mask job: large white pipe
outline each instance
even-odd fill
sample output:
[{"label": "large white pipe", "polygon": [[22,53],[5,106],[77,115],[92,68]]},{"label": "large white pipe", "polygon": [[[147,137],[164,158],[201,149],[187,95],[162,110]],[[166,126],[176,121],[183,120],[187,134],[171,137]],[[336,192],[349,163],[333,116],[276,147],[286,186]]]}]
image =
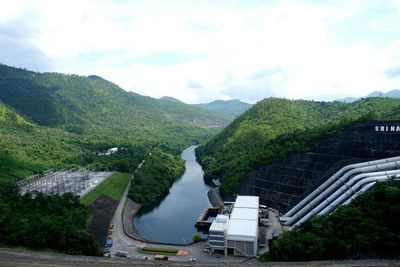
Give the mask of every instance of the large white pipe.
[{"label": "large white pipe", "polygon": [[[290,230],[297,227],[314,215],[323,215],[327,214],[333,210],[342,203],[349,198],[350,198],[355,194],[360,191],[365,184],[368,184],[372,182],[383,182],[392,179],[391,177],[387,176],[375,176],[377,177],[372,177],[364,179],[360,181],[355,185],[345,192],[338,198],[333,202],[328,204],[321,212],[320,209],[315,209],[313,210],[305,216],[304,216],[290,228]],[[400,176],[400,174],[396,174],[394,179],[398,179]]]},{"label": "large white pipe", "polygon": [[384,163],[396,161],[400,161],[400,156],[396,156],[398,157],[387,158],[378,160],[347,165],[343,167],[317,188],[305,198],[297,204],[284,215],[284,217],[291,217],[297,212],[303,208],[306,205],[313,199],[327,188],[332,184],[340,177],[345,173],[353,169]]},{"label": "large white pipe", "polygon": [[349,181],[344,185],[340,188],[333,194],[313,209],[308,214],[304,216],[301,220],[307,219],[313,215],[316,214],[320,215],[324,215],[325,214],[320,211],[330,206],[332,206],[332,204],[335,200],[344,195],[346,197],[347,195],[350,199],[353,194],[349,195],[349,193],[352,193],[351,189],[354,184],[365,179],[371,178],[388,177],[394,175],[400,174],[400,170],[394,170],[392,171],[383,172],[367,173],[358,175]]},{"label": "large white pipe", "polygon": [[[326,201],[331,202],[347,191],[349,189],[355,184],[359,181],[366,178],[384,176],[389,176],[393,175],[400,174],[400,170],[396,169],[396,170],[367,173],[363,173],[356,176],[351,179],[338,189],[330,196],[324,201]],[[320,205],[324,203],[323,201]]]},{"label": "large white pipe", "polygon": [[363,193],[370,189],[372,186],[376,184],[376,182],[372,182],[366,185],[362,188],[355,194],[350,198],[343,203],[342,205],[346,205],[350,204],[351,201],[358,196]]},{"label": "large white pipe", "polygon": [[318,195],[324,190],[328,187],[339,177],[345,172],[349,170],[350,170],[358,165],[364,164],[366,163],[360,163],[356,164],[348,165],[342,168],[322,184],[301,201],[297,204],[284,215],[284,217],[290,217],[305,206],[310,201]]},{"label": "large white pipe", "polygon": [[314,197],[313,199],[310,199],[309,203],[305,205],[302,209],[298,210],[295,214],[286,221],[286,225],[293,225],[304,216],[308,213],[322,201],[327,198],[338,189],[352,177],[350,176],[360,173],[367,173],[385,170],[396,169],[400,166],[400,161],[394,161],[396,162],[391,162],[375,165],[365,167],[361,167],[352,169],[345,174],[341,177],[338,177],[334,183],[323,191],[321,191],[319,195]]},{"label": "large white pipe", "polygon": [[347,190],[346,192],[334,201],[328,206],[323,210],[320,213],[320,215],[324,215],[327,214],[333,210],[339,205],[345,201],[347,200],[347,196],[352,196],[362,189],[363,186],[371,182],[378,182],[387,181],[394,178],[394,179],[398,179],[400,177],[400,173],[395,175],[385,175],[376,177],[372,177],[364,179],[360,181]]}]

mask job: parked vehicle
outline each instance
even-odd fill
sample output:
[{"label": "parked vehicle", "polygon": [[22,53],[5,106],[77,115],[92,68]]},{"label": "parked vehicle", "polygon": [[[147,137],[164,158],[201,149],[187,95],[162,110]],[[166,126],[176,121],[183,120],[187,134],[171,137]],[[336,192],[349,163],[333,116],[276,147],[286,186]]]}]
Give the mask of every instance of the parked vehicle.
[{"label": "parked vehicle", "polygon": [[128,252],[124,251],[117,251],[115,254],[115,256],[122,257],[127,257],[128,256]]},{"label": "parked vehicle", "polygon": [[108,248],[112,247],[112,239],[107,239],[105,246],[107,248],[108,246]]},{"label": "parked vehicle", "polygon": [[160,255],[156,255],[154,258],[154,260],[167,261],[168,261],[168,256]]}]

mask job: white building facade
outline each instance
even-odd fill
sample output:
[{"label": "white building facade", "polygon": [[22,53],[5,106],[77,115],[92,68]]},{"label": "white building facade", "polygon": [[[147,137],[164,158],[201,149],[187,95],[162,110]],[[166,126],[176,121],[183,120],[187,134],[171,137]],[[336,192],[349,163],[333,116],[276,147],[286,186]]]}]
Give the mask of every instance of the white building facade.
[{"label": "white building facade", "polygon": [[[212,224],[209,231],[209,244],[214,251],[219,250],[223,250],[225,255],[228,253],[234,254],[232,255],[250,257],[257,256],[258,250],[258,229],[259,207],[259,196],[238,196],[229,217],[226,215],[218,215],[216,219]],[[223,224],[221,219],[217,218],[223,218]]]}]

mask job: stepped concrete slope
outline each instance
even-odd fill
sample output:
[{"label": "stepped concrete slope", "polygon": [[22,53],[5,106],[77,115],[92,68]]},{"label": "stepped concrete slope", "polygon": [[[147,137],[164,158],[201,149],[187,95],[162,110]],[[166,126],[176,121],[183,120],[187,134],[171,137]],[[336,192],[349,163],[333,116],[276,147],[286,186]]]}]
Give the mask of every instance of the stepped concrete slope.
[{"label": "stepped concrete slope", "polygon": [[312,149],[311,153],[304,153],[291,156],[283,160],[277,161],[271,164],[258,167],[251,172],[248,177],[239,189],[238,194],[247,194],[260,196],[260,203],[277,209],[281,212],[286,212],[293,207],[345,166],[352,164],[400,156],[400,121],[369,121],[367,122],[357,123],[347,128],[335,135],[318,142]]}]

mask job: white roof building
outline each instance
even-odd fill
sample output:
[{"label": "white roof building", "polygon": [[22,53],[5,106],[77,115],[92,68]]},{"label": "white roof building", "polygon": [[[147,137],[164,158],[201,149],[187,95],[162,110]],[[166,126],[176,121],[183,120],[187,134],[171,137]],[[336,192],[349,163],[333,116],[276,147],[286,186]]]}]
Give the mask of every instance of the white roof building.
[{"label": "white roof building", "polygon": [[214,251],[217,250],[223,250],[226,255],[226,241],[225,243],[226,238],[225,237],[229,222],[229,218],[228,215],[226,215],[218,214],[216,218],[212,223],[209,229],[209,243],[211,247]]},{"label": "white roof building", "polygon": [[234,255],[247,256],[256,256],[258,251],[258,229],[259,207],[259,196],[237,196],[236,200],[231,213],[226,236],[227,249],[232,249]]},{"label": "white roof building", "polygon": [[259,207],[259,197],[257,196],[237,196],[234,206],[234,208],[251,208],[258,209]]},{"label": "white roof building", "polygon": [[232,210],[230,216],[226,215],[221,215],[219,214],[211,225],[209,231],[209,244],[213,250],[224,250],[225,255],[228,253],[233,253],[234,255],[251,257],[257,255],[258,251],[258,230],[259,208],[259,196],[238,196]]},{"label": "white roof building", "polygon": [[227,240],[244,241],[253,242],[257,243],[258,231],[258,221],[253,220],[231,219],[229,225],[226,237]]},{"label": "white roof building", "polygon": [[231,220],[233,219],[246,220],[258,221],[258,218],[259,214],[258,209],[250,208],[234,208],[230,216]]},{"label": "white roof building", "polygon": [[226,215],[218,214],[216,218],[212,223],[209,229],[210,232],[226,232],[228,225],[229,218],[228,215]]},{"label": "white roof building", "polygon": [[114,147],[109,149],[108,148],[107,152],[112,153],[114,153],[118,151],[118,147]]}]

